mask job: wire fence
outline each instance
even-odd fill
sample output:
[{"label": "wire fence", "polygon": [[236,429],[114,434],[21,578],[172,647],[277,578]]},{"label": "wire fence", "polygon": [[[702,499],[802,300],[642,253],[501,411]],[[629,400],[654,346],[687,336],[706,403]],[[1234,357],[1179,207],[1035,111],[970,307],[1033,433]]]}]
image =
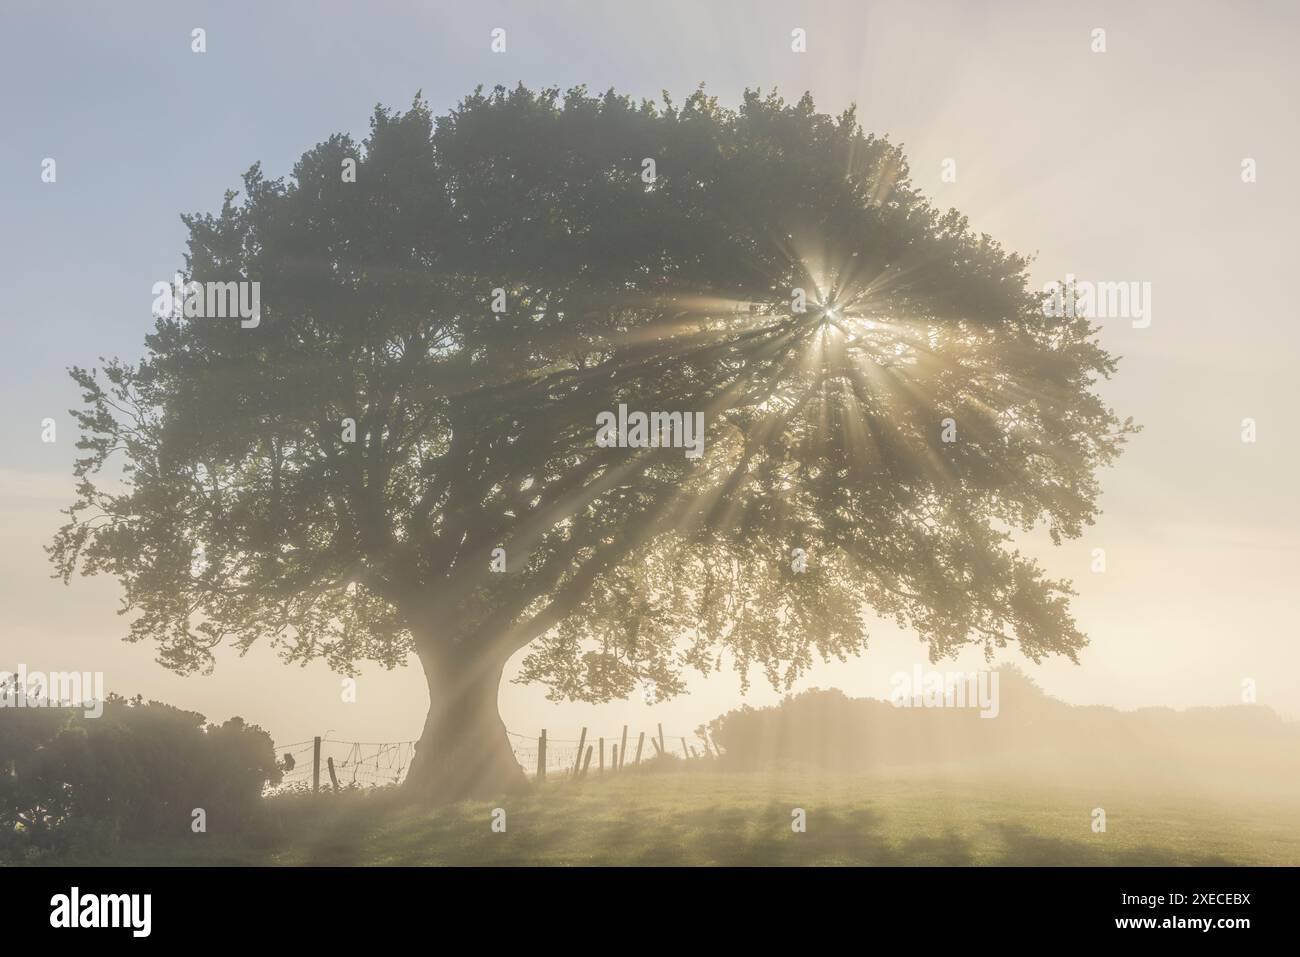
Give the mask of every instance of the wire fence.
[{"label": "wire fence", "polygon": [[[667,734],[660,728],[647,732],[631,733],[627,727],[609,736],[591,735],[585,727],[576,738],[552,738],[546,731],[537,736],[506,730],[514,755],[527,775],[535,778],[542,771],[546,777],[578,775],[634,765],[655,758],[663,750],[674,757],[690,760],[717,755],[716,743],[703,734]],[[316,788],[368,788],[399,784],[404,780],[416,750],[417,741],[373,742],[343,741],[327,736],[275,747],[282,774],[280,783],[268,788],[268,793]]]}]

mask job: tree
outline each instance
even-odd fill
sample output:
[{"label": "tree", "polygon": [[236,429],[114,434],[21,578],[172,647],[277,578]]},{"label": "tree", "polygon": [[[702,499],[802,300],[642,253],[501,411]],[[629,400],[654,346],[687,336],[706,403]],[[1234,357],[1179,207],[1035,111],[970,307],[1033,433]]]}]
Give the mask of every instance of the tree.
[{"label": "tree", "polygon": [[[1015,641],[1029,658],[1075,654],[1087,642],[1068,615],[1069,589],[1015,550],[1011,533],[1045,523],[1054,539],[1078,535],[1096,514],[1096,470],[1114,458],[1129,431],[1092,391],[1115,368],[1086,318],[1048,319],[1027,284],[1025,260],[972,231],[957,212],[938,213],[912,188],[900,149],[861,130],[851,109],[837,118],[751,91],[733,112],[699,90],[682,104],[524,88],[475,93],[436,121],[419,97],[406,113],[377,108],[363,144],[337,134],[303,155],[289,180],[267,180],[255,165],[216,215],[188,215],[190,281],[260,281],[261,320],[159,318],[140,361],[70,371],[84,393],[78,499],[50,549],[58,574],[109,572],[122,582],[131,639],[157,642],[160,663],[181,673],[210,668],[220,642],[243,650],[267,636],[287,662],[321,657],[343,672],[365,659],[393,668],[414,652],[427,674],[431,706],[407,786],[435,800],[495,793],[522,780],[496,708],[504,663],[532,642],[519,680],[547,682],[553,696],[607,702],[650,682],[662,698],[682,691],[684,670],[734,666],[746,687],[753,668],[787,688],[818,655],[842,658],[865,650],[864,607],[912,626],[937,660],[975,642],[991,652]],[[626,448],[596,442],[598,417],[624,404],[632,411],[704,413],[706,444],[699,459],[671,447]],[[113,453],[123,453],[123,485],[102,478]]]}]

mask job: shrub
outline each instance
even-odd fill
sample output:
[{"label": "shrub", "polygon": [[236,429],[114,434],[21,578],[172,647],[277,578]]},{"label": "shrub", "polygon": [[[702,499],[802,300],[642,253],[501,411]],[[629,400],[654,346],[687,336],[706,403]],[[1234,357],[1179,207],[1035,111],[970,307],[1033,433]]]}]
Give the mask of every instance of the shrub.
[{"label": "shrub", "polygon": [[199,807],[205,811],[207,828],[229,834],[244,828],[257,809],[264,786],[280,781],[273,745],[268,734],[236,717],[220,725],[208,723],[203,715],[164,704],[110,695],[99,718],[87,718],[81,709],[0,709],[0,853],[9,859],[26,859],[37,853],[110,846],[120,838],[164,837],[191,833],[192,812]]}]

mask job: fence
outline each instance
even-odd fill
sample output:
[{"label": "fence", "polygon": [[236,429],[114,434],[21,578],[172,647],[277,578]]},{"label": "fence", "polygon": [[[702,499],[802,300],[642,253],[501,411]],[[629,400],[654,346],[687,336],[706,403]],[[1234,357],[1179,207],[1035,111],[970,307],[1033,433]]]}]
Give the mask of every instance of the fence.
[{"label": "fence", "polygon": [[[721,752],[705,732],[686,735],[666,735],[661,724],[651,731],[630,734],[626,724],[616,736],[591,735],[585,726],[576,738],[552,738],[545,728],[535,737],[507,730],[513,752],[527,775],[538,780],[562,776],[581,778],[591,774],[612,773],[666,754],[686,760],[709,759]],[[270,791],[310,788],[314,793],[322,788],[372,787],[402,783],[415,752],[416,741],[384,742],[353,742],[319,736],[311,740],[276,747],[283,770],[282,782]]]}]

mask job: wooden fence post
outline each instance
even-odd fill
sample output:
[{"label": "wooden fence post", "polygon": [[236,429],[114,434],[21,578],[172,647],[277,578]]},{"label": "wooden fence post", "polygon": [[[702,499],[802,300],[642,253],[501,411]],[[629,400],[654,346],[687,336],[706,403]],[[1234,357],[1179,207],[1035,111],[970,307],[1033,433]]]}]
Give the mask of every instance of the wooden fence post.
[{"label": "wooden fence post", "polygon": [[313,794],[318,793],[319,789],[320,777],[321,737],[317,735],[314,739],[313,756]]},{"label": "wooden fence post", "polygon": [[592,745],[588,745],[585,754],[585,759],[582,764],[581,776],[585,778],[589,767],[593,749]]},{"label": "wooden fence post", "polygon": [[547,733],[546,729],[542,729],[538,742],[538,758],[536,780],[544,783],[546,774],[546,761]]},{"label": "wooden fence post", "polygon": [[603,736],[599,738],[599,753],[598,772],[603,774],[605,763],[605,748]]},{"label": "wooden fence post", "polygon": [[683,746],[684,757],[688,759],[691,757],[687,744],[685,737],[684,736],[681,738],[682,748]]},{"label": "wooden fence post", "polygon": [[645,733],[643,730],[639,735],[637,747],[635,763],[639,765],[641,761],[643,745],[645,738]]},{"label": "wooden fence post", "polygon": [[587,728],[583,727],[581,732],[573,774],[575,778],[579,775],[582,770],[583,748],[587,732]]},{"label": "wooden fence post", "polygon": [[658,740],[659,748],[661,753],[666,753],[666,746],[661,722],[658,726],[659,742]]},{"label": "wooden fence post", "polygon": [[652,737],[651,740],[656,753],[656,755],[662,756],[664,752],[660,745],[658,740]]},{"label": "wooden fence post", "polygon": [[621,770],[623,766],[627,742],[627,726],[623,725],[621,740],[618,750],[618,759],[615,765],[616,769]]},{"label": "wooden fence post", "polygon": [[337,793],[339,789],[335,768],[334,760],[332,756],[327,758],[327,767],[333,790]]}]

